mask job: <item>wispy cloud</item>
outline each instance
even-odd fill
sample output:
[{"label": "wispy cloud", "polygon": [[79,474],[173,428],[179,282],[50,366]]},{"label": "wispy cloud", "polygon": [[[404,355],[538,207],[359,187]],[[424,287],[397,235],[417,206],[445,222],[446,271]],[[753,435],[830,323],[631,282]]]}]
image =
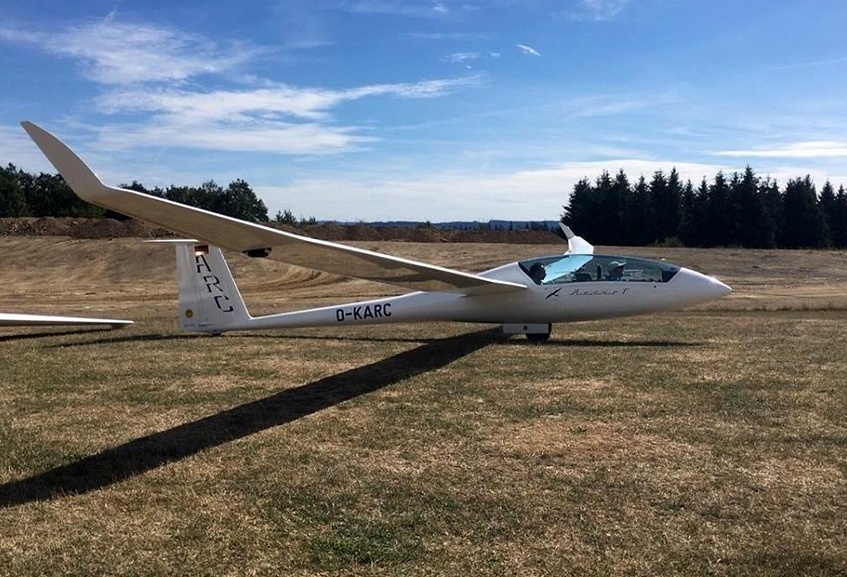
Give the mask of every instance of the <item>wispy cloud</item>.
[{"label": "wispy cloud", "polygon": [[743,150],[725,150],[716,152],[716,156],[762,158],[822,158],[847,157],[847,143],[835,141],[806,141],[773,148],[755,148]]},{"label": "wispy cloud", "polygon": [[[111,147],[156,144],[200,149],[264,151],[283,154],[326,154],[355,149],[378,139],[372,131],[348,122],[338,126],[334,112],[344,103],[365,99],[386,98],[418,99],[442,97],[458,90],[481,85],[484,77],[475,76],[404,83],[374,84],[341,89],[290,86],[250,77],[249,63],[261,50],[239,46],[222,47],[202,37],[186,34],[177,30],[136,23],[119,23],[111,16],[99,23],[73,27],[57,32],[23,31],[0,27],[0,40],[32,45],[49,53],[72,59],[80,65],[84,76],[108,88],[93,101],[98,110],[109,115],[126,117],[100,131],[101,141]],[[196,89],[196,77],[222,75],[241,78],[246,87],[239,90]]]},{"label": "wispy cloud", "polygon": [[482,57],[482,54],[478,52],[459,52],[448,55],[444,58],[447,62],[460,64],[469,61],[476,60]]},{"label": "wispy cloud", "polygon": [[516,44],[516,46],[521,52],[525,54],[534,56],[539,57],[541,56],[540,52],[530,46],[523,44]]},{"label": "wispy cloud", "polygon": [[569,13],[570,17],[577,20],[590,20],[603,21],[612,19],[618,15],[629,4],[630,0],[580,0],[579,6],[576,10]]},{"label": "wispy cloud", "polygon": [[132,145],[166,145],[200,149],[258,151],[286,154],[331,154],[359,147],[379,139],[371,133],[354,125],[335,125],[332,110],[343,103],[368,98],[386,97],[405,98],[433,98],[478,83],[474,77],[452,80],[439,80],[405,84],[370,85],[338,91],[284,86],[240,91],[218,91],[203,93],[189,91],[137,90],[116,91],[102,96],[98,101],[102,111],[109,113],[147,113],[150,118],[143,124],[121,124],[105,129],[101,136],[111,148]]},{"label": "wispy cloud", "polygon": [[640,110],[647,110],[679,102],[679,98],[673,91],[659,91],[655,92],[642,92],[611,94],[599,94],[594,96],[578,97],[562,101],[562,107],[572,116],[585,118],[618,115]]},{"label": "wispy cloud", "polygon": [[340,2],[337,6],[341,9],[349,12],[383,14],[407,17],[422,18],[434,18],[447,16],[451,11],[446,2],[442,0],[348,0]]},{"label": "wispy cloud", "polygon": [[421,40],[431,40],[435,41],[454,40],[480,40],[490,38],[486,34],[466,32],[412,32],[407,35],[411,38]]},{"label": "wispy cloud", "polygon": [[104,84],[116,84],[183,81],[193,76],[204,74],[219,74],[233,69],[255,57],[259,51],[255,48],[237,45],[223,48],[209,40],[173,29],[134,23],[118,23],[111,17],[101,22],[71,27],[57,32],[19,30],[10,28],[0,28],[0,39],[9,42],[35,45],[50,53],[76,60],[88,78]]},{"label": "wispy cloud", "polygon": [[442,96],[458,89],[479,85],[480,77],[470,76],[457,79],[424,81],[415,83],[385,84],[369,85],[342,90],[329,90],[317,88],[303,88],[281,85],[275,87],[236,91],[219,91],[201,92],[185,90],[140,89],[136,88],[111,92],[100,97],[97,101],[103,111],[109,113],[132,112],[149,112],[171,114],[194,118],[198,121],[239,118],[252,114],[257,114],[272,118],[284,116],[314,121],[329,119],[329,110],[343,103],[369,97],[392,96],[402,98],[430,98]]},{"label": "wispy cloud", "polygon": [[346,126],[336,127],[312,122],[306,123],[296,123],[256,119],[218,120],[200,125],[191,118],[183,118],[175,116],[159,116],[139,124],[125,123],[104,126],[99,132],[100,147],[116,150],[140,146],[187,148],[197,150],[257,152],[291,155],[327,155],[359,148],[375,141],[375,137],[356,133],[357,128]]},{"label": "wispy cloud", "polygon": [[459,64],[463,65],[468,69],[472,68],[473,61],[498,59],[500,56],[500,52],[457,52],[444,57],[444,61],[454,64]]}]

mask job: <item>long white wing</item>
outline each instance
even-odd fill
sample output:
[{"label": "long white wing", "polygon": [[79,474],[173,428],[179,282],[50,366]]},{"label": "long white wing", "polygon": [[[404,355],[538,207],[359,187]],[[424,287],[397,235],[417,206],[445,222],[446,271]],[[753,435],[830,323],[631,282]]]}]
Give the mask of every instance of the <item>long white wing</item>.
[{"label": "long white wing", "polygon": [[134,323],[132,321],[124,320],[92,318],[59,316],[9,313],[0,313],[0,326],[50,326],[73,325],[109,325],[113,328],[116,328]]},{"label": "long white wing", "polygon": [[74,152],[57,138],[31,122],[23,121],[21,125],[77,195],[87,201],[149,223],[228,249],[245,252],[273,250],[270,256],[287,263],[341,275],[382,282],[416,290],[450,290],[467,294],[484,294],[525,289],[525,285],[498,280],[336,243],[305,237],[136,192],[106,185]]}]

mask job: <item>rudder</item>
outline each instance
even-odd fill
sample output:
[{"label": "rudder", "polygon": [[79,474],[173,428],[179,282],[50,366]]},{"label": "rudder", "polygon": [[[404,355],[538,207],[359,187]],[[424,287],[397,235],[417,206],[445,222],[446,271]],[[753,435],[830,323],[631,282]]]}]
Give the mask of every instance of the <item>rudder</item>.
[{"label": "rudder", "polygon": [[228,330],[246,328],[251,319],[229,268],[220,249],[214,246],[192,242],[176,243],[176,248],[180,327],[185,330],[213,333],[218,334]]}]

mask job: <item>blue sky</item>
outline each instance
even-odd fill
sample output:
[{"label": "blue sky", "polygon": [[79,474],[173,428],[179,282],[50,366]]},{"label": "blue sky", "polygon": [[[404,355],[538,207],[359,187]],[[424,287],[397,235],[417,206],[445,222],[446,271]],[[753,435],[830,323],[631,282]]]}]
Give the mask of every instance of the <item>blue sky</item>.
[{"label": "blue sky", "polygon": [[750,165],[760,175],[785,180],[810,173],[820,187],[826,179],[847,185],[847,41],[844,37],[847,3],[840,0],[401,0],[182,1],[138,0],[69,2],[31,0],[6,4],[0,25],[0,163],[11,162],[29,172],[53,171],[17,124],[25,118],[40,124],[73,146],[104,179],[114,184],[138,180],[147,186],[196,185],[211,178],[223,185],[242,177],[268,205],[270,215],[287,208],[296,215],[341,220],[557,219],[576,180],[623,168],[632,179],[674,167],[695,182]]}]

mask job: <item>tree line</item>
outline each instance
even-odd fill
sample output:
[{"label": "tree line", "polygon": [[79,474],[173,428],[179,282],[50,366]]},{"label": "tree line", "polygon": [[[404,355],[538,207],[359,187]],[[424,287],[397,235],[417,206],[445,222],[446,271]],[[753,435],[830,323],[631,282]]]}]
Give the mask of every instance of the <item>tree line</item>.
[{"label": "tree line", "polygon": [[759,178],[749,166],[742,172],[727,176],[719,171],[710,183],[704,178],[696,188],[690,181],[682,182],[675,168],[668,174],[657,170],[649,181],[643,175],[632,185],[622,169],[614,176],[605,170],[594,182],[585,177],[575,184],[562,216],[562,221],[594,244],[641,246],[653,244],[680,245],[695,247],[735,246],[753,248],[804,248],[847,247],[847,193],[842,185],[836,190],[828,180],[818,193],[810,176],[790,179],[782,189],[772,178]]},{"label": "tree line", "polygon": [[[614,177],[606,170],[593,181],[586,177],[575,184],[561,221],[595,244],[639,246],[654,244],[674,244],[697,247],[732,246],[756,248],[847,248],[847,193],[842,185],[836,190],[828,180],[818,193],[810,176],[790,179],[782,189],[772,178],[761,178],[748,166],[744,172],[727,176],[719,171],[710,183],[704,178],[696,188],[690,181],[682,182],[675,168],[668,174],[658,170],[649,181],[642,175],[633,185],[622,169]],[[0,170],[0,217],[125,217],[80,200],[60,175],[43,173],[32,175],[10,164]],[[267,208],[245,181],[237,179],[225,188],[210,180],[197,187],[181,186],[148,189],[136,181],[122,187],[253,222],[268,222]],[[296,219],[290,211],[277,212],[275,221],[296,226],[315,222],[314,217]]]},{"label": "tree line", "polygon": [[[122,219],[126,217],[90,204],[78,198],[60,175],[43,173],[33,175],[17,168],[11,162],[6,168],[0,168],[0,217],[58,217],[97,218],[108,217]],[[176,186],[148,189],[136,181],[120,187],[253,222],[268,222],[267,208],[245,181],[239,179],[232,182],[225,188],[211,180],[203,183],[198,187]]]}]

